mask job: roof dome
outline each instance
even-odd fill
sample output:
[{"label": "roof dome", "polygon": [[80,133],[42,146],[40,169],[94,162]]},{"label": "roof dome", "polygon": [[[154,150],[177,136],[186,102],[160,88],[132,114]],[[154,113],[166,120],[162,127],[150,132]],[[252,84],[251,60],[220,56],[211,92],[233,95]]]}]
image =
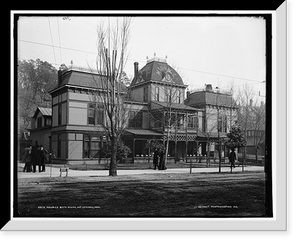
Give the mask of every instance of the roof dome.
[{"label": "roof dome", "polygon": [[[168,65],[164,59],[153,58],[153,59],[148,60],[147,64],[141,69],[140,70],[136,70],[134,79],[132,81],[131,86],[137,85],[137,84],[149,81],[153,81],[171,84],[177,85],[184,86],[184,84],[180,76],[177,71],[173,69],[170,65]],[[137,63],[135,63],[135,67],[137,67]]]}]

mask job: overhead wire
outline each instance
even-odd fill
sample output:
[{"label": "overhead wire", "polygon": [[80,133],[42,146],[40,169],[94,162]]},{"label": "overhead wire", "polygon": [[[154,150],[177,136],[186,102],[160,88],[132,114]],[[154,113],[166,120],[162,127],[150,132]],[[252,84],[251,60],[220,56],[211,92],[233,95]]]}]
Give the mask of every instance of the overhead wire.
[{"label": "overhead wire", "polygon": [[60,56],[60,60],[62,64],[62,56],[61,47],[60,34],[60,30],[58,17],[57,18],[58,35],[59,44]]},{"label": "overhead wire", "polygon": [[[86,53],[96,55],[98,54],[95,52],[84,50],[74,48],[62,47],[60,44],[60,40],[59,42],[59,46],[54,45],[52,39],[52,45],[44,43],[32,41],[25,40],[21,40],[19,39],[18,41],[27,43],[39,45],[43,46],[52,47],[54,53],[54,48],[56,48],[72,51]],[[256,83],[257,84],[261,84],[265,82],[252,79],[245,78],[234,76],[227,75],[210,72],[203,71],[199,70],[191,69],[186,68],[178,67],[180,69],[206,74],[223,77],[234,79],[242,80]],[[134,59],[129,59],[128,57],[128,60],[134,61],[145,62],[140,60]],[[240,85],[235,85],[238,86],[244,85],[242,84]],[[50,26],[50,21],[49,23],[49,28]],[[52,33],[51,35],[51,40],[52,38]],[[55,60],[55,65],[56,63],[56,58]]]},{"label": "overhead wire", "polygon": [[50,21],[48,16],[48,19],[49,27],[51,39],[53,52],[55,62],[56,64],[56,59],[54,47],[53,42],[52,32],[51,27]]}]

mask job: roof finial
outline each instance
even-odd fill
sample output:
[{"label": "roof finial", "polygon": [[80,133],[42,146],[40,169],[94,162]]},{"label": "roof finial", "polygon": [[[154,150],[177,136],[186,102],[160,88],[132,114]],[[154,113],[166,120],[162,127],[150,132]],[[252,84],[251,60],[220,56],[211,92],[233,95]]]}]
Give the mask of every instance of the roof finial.
[{"label": "roof finial", "polygon": [[156,54],[154,51],[154,56],[155,58]]}]

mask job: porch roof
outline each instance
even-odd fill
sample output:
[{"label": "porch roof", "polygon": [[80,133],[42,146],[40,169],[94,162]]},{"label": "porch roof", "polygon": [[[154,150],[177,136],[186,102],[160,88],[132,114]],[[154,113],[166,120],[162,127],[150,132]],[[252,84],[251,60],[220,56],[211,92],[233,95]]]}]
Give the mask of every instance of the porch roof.
[{"label": "porch roof", "polygon": [[[204,132],[198,131],[197,134],[196,140],[202,139],[209,140],[207,139],[213,140],[217,140],[218,138],[218,132]],[[227,133],[221,132],[220,133],[220,139],[224,139],[223,140],[227,138]]]},{"label": "porch roof", "polygon": [[143,129],[126,129],[125,132],[125,134],[131,134],[139,136],[163,136],[163,134],[161,133],[156,132],[151,130]]},{"label": "porch roof", "polygon": [[201,110],[181,103],[171,103],[155,101],[151,101],[151,103],[158,105],[164,108],[170,108],[176,110],[182,110],[191,111],[195,112]]}]

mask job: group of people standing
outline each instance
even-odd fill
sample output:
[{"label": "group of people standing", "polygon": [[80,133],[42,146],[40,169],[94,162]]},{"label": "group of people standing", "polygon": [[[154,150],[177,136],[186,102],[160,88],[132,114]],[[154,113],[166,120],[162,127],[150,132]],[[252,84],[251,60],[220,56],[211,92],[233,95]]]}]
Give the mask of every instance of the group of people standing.
[{"label": "group of people standing", "polygon": [[[159,149],[155,149],[154,151],[153,158],[153,162],[154,168],[152,169],[156,170],[158,167],[158,170],[165,170],[167,169],[165,164],[164,151]],[[235,162],[237,158],[236,154],[233,148],[230,153],[228,158],[229,158],[230,165],[231,169],[232,167],[235,168]]]},{"label": "group of people standing", "polygon": [[155,171],[157,167],[158,169],[159,170],[165,170],[167,169],[165,164],[164,151],[165,150],[161,150],[155,149],[153,156],[153,161],[154,169]]},{"label": "group of people standing", "polygon": [[34,146],[29,145],[24,149],[23,153],[23,157],[22,162],[26,164],[25,165],[23,169],[23,172],[31,172],[35,173],[36,171],[36,166],[38,166],[38,172],[45,172],[45,167],[47,151],[44,149],[42,145],[37,145],[37,144]]}]

